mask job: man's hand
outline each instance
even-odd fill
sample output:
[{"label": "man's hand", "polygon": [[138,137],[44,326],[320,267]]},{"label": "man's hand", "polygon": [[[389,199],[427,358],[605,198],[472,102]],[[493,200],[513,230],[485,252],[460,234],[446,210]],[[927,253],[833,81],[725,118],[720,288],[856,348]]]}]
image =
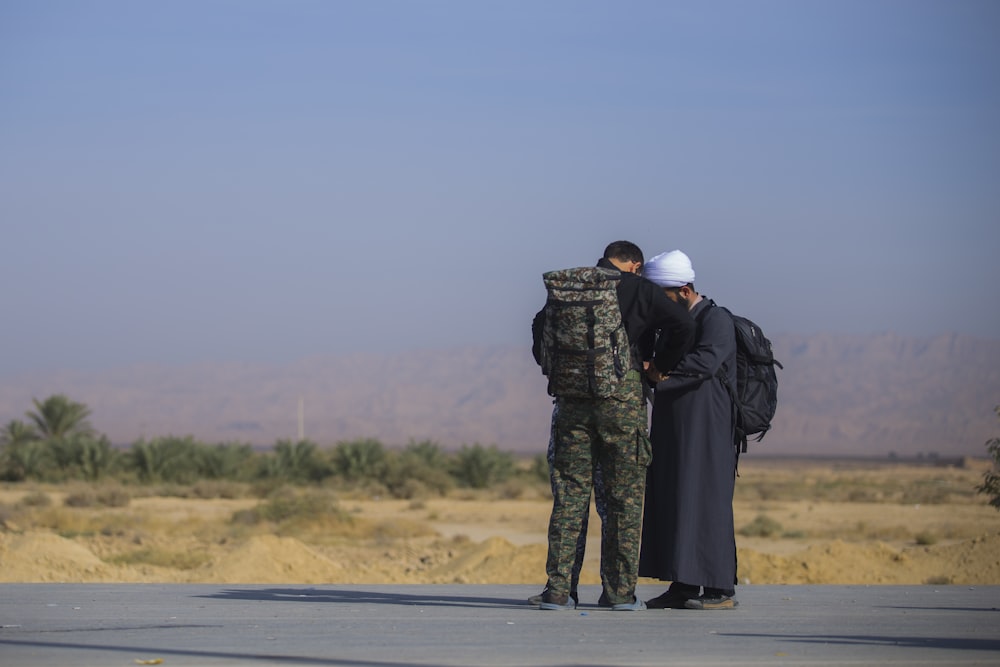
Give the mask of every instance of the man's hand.
[{"label": "man's hand", "polygon": [[669,376],[660,372],[653,363],[646,363],[646,374],[649,380],[655,383],[658,383],[666,379]]}]

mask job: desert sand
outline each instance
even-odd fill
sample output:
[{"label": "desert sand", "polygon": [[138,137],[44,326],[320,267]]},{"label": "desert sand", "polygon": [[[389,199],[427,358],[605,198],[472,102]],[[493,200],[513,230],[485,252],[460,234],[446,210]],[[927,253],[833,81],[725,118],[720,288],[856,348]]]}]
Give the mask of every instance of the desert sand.
[{"label": "desert sand", "polygon": [[[546,527],[551,502],[542,484],[404,500],[385,498],[372,491],[326,489],[284,490],[285,498],[312,498],[310,510],[260,518],[261,499],[252,496],[231,498],[144,494],[155,490],[125,489],[130,499],[115,506],[66,501],[81,489],[11,484],[0,488],[0,582],[286,583],[291,584],[370,583],[545,583]],[[740,581],[745,584],[1000,584],[1000,513],[973,489],[982,477],[982,467],[878,466],[874,468],[801,465],[776,467],[763,461],[742,466],[735,504]],[[594,515],[582,583],[599,584],[599,519]]]}]

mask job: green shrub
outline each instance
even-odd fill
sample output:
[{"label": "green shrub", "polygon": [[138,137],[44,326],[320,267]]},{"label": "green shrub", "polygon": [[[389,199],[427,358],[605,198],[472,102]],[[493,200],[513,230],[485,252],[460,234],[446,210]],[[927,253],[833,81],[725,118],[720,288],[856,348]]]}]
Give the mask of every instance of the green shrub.
[{"label": "green shrub", "polygon": [[949,499],[949,491],[946,484],[943,480],[920,480],[910,485],[903,491],[900,502],[904,504],[916,505],[921,504],[930,505],[947,503]]},{"label": "green shrub", "polygon": [[203,551],[193,551],[189,550],[177,551],[149,547],[119,555],[108,559],[110,563],[121,565],[148,565],[172,569],[191,570],[203,565],[209,560],[209,556]]},{"label": "green shrub", "polygon": [[230,499],[244,498],[247,494],[246,485],[238,482],[212,479],[213,480],[202,480],[194,484],[191,488],[191,495],[196,498],[205,499],[213,499],[217,498]]},{"label": "green shrub", "polygon": [[255,472],[256,460],[256,455],[251,445],[238,443],[224,443],[204,448],[201,453],[200,473],[205,478],[211,480],[249,481]]},{"label": "green shrub", "polygon": [[438,491],[433,491],[424,483],[419,479],[407,477],[402,477],[398,478],[390,473],[392,478],[387,480],[387,484],[386,489],[392,497],[400,499],[416,499],[425,498],[432,495],[443,495]]},{"label": "green shrub", "polygon": [[877,490],[865,488],[856,488],[849,491],[847,496],[848,502],[855,502],[859,503],[876,502],[879,500],[879,493]]},{"label": "green shrub", "polygon": [[96,489],[88,488],[71,492],[65,497],[63,503],[65,507],[80,508],[85,508],[101,506],[108,507],[125,507],[131,502],[131,495],[125,490],[119,487],[105,487]]},{"label": "green shrub", "polygon": [[[983,483],[976,488],[979,493],[988,495],[990,499],[989,501],[992,506],[1000,510],[1000,471],[1000,440],[1000,436],[987,441],[985,445],[990,456],[994,463],[994,470],[984,473]],[[1000,418],[1000,405],[995,408],[996,413]]]},{"label": "green shrub", "polygon": [[350,482],[381,481],[386,471],[387,455],[382,443],[373,439],[364,439],[360,440],[338,443],[333,450],[332,459],[334,472],[343,479]]},{"label": "green shrub", "polygon": [[411,443],[401,453],[386,455],[382,480],[388,490],[394,497],[406,499],[422,497],[429,495],[445,495],[454,485],[454,480],[449,472],[450,462],[448,456],[436,443],[429,441]]},{"label": "green shrub", "polygon": [[262,519],[276,523],[299,517],[313,518],[321,515],[339,512],[336,502],[332,497],[324,494],[309,493],[275,497],[258,506],[259,513]]},{"label": "green shrub", "polygon": [[329,466],[320,455],[316,444],[307,440],[302,440],[295,442],[288,440],[279,440],[271,453],[264,460],[264,476],[302,483],[318,482],[330,475],[332,471]]},{"label": "green shrub", "polygon": [[232,523],[244,525],[253,525],[265,522],[280,524],[295,520],[318,521],[331,518],[341,522],[349,517],[339,506],[332,494],[321,492],[298,493],[285,489],[278,492],[252,509],[236,511],[231,518]]},{"label": "green shrub", "polygon": [[98,503],[96,494],[90,490],[84,490],[68,494],[64,499],[63,504],[68,507],[79,508],[95,507]]},{"label": "green shrub", "polygon": [[131,495],[125,489],[118,487],[101,488],[96,494],[96,499],[99,504],[108,507],[124,507],[129,505],[131,500]]},{"label": "green shrub", "polygon": [[42,491],[34,491],[27,494],[20,499],[19,504],[26,507],[48,507],[53,503],[50,495]]},{"label": "green shrub", "polygon": [[782,527],[779,522],[765,514],[760,514],[752,521],[741,528],[738,532],[742,535],[748,537],[763,537],[768,538],[777,536],[782,533]]},{"label": "green shrub", "polygon": [[507,480],[513,473],[515,469],[514,459],[511,453],[498,450],[496,446],[484,447],[477,443],[471,446],[464,445],[457,454],[453,463],[453,475],[460,485],[471,488],[482,489]]}]

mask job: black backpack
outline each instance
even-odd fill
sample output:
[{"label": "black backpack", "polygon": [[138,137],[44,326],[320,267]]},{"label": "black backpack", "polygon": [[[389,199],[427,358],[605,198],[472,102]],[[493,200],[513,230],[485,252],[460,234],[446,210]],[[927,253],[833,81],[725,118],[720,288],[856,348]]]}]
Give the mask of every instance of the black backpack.
[{"label": "black backpack", "polygon": [[[720,369],[717,374],[733,400],[736,411],[736,444],[740,453],[746,452],[748,437],[757,436],[755,440],[759,442],[771,427],[771,422],[776,411],[778,382],[775,367],[783,368],[782,364],[774,359],[771,343],[758,325],[749,319],[735,314],[723,307],[733,320],[737,347],[736,362],[737,387],[733,387],[729,384],[727,375]],[[700,315],[704,314],[709,308],[705,308]]]}]

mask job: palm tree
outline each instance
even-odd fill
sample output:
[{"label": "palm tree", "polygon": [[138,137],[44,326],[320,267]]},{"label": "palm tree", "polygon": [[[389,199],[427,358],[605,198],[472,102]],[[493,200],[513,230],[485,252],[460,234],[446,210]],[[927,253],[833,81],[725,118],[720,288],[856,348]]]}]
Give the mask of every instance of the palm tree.
[{"label": "palm tree", "polygon": [[43,439],[48,440],[60,439],[70,434],[93,434],[93,429],[87,419],[91,415],[90,410],[86,405],[70,400],[66,395],[58,394],[49,397],[43,403],[33,398],[35,410],[26,412],[26,416],[31,419]]},{"label": "palm tree", "polygon": [[79,438],[77,461],[80,472],[87,481],[95,481],[99,479],[113,467],[120,456],[104,435],[99,437],[83,436]]},{"label": "palm tree", "polygon": [[17,419],[8,422],[0,433],[0,445],[12,447],[16,447],[24,443],[38,440],[39,436],[33,426]]},{"label": "palm tree", "polygon": [[350,481],[379,480],[383,475],[387,457],[384,447],[380,441],[372,439],[363,439],[354,441],[337,443],[333,453],[333,465],[337,472],[345,479]]},{"label": "palm tree", "polygon": [[30,476],[38,476],[43,468],[45,453],[37,433],[33,427],[20,420],[10,420],[0,432],[0,478],[9,481],[21,481]]},{"label": "palm tree", "polygon": [[271,471],[272,475],[298,481],[319,481],[329,473],[318,455],[317,445],[309,440],[300,440],[296,442],[286,439],[282,439],[277,442],[274,448],[274,458],[271,464]]},{"label": "palm tree", "polygon": [[252,446],[248,444],[234,443],[222,443],[210,448],[204,448],[201,463],[201,474],[211,479],[225,479],[234,480],[239,479],[250,472],[250,467],[254,454]]},{"label": "palm tree", "polygon": [[155,438],[148,442],[141,440],[133,444],[126,462],[129,467],[135,471],[142,482],[157,481],[185,484],[193,483],[203,476],[203,464],[206,447],[190,436],[167,436]]}]

